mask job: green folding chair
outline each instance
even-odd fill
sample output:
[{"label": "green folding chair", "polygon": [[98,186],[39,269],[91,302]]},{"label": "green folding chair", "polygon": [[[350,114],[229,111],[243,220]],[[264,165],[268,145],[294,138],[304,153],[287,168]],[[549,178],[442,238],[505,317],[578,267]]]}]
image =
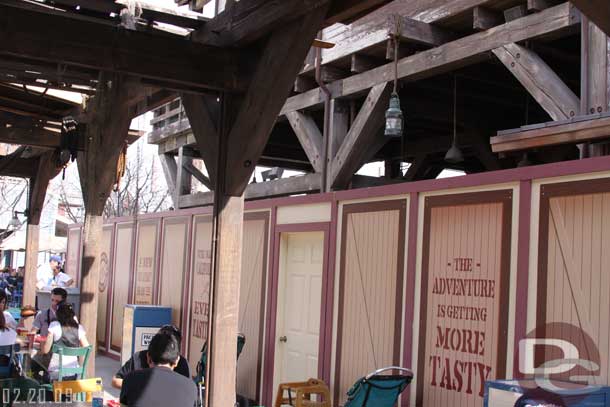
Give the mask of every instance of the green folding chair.
[{"label": "green folding chair", "polygon": [[[347,393],[348,399],[344,407],[394,407],[399,396],[413,379],[413,374],[411,370],[399,367],[392,366],[375,371],[357,381]],[[399,374],[388,375],[384,373],[397,370]]]},{"label": "green folding chair", "polygon": [[[90,354],[92,350],[92,346],[82,347],[76,348],[66,347],[56,344],[54,344],[52,348],[52,354],[59,354],[59,362],[58,381],[62,381],[64,377],[69,377],[76,376],[75,380],[85,379],[86,372],[86,368]],[[83,362],[79,367],[73,368],[68,368],[63,366],[63,356],[75,356],[79,358],[83,358]]]}]

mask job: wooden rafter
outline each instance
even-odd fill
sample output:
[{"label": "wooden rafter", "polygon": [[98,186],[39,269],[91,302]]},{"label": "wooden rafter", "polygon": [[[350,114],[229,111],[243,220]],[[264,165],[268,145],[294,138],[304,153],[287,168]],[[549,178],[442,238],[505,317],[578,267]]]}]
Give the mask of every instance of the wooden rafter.
[{"label": "wooden rafter", "polygon": [[290,112],[287,116],[291,126],[295,133],[308,158],[313,167],[316,172],[322,172],[323,165],[322,152],[322,135],[317,125],[311,116],[301,112]]},{"label": "wooden rafter", "polygon": [[524,47],[511,42],[492,51],[527,90],[530,94],[550,116],[553,120],[562,120],[572,118],[580,112],[580,100],[574,93],[548,65],[534,52]]},{"label": "wooden rafter", "polygon": [[[298,176],[253,184],[249,184],[244,192],[245,200],[265,198],[275,196],[282,196],[303,193],[311,193],[319,190],[321,181],[321,174],[306,174],[308,175]],[[184,208],[213,205],[214,199],[214,192],[200,192],[195,194],[180,196],[179,208]]]},{"label": "wooden rafter", "polygon": [[[525,17],[504,24],[445,44],[433,49],[409,56],[400,60],[398,66],[398,77],[407,80],[413,80],[426,78],[480,61],[487,52],[509,43],[532,39],[547,35],[560,33],[579,23],[578,13],[570,3],[565,3]],[[391,79],[393,75],[394,66],[390,63],[366,72],[327,85],[334,99],[358,93]],[[289,98],[282,109],[281,114],[291,111],[300,110],[323,103],[323,95],[319,88]]]},{"label": "wooden rafter", "polygon": [[331,186],[339,188],[345,187],[349,182],[353,175],[363,163],[373,149],[371,145],[375,144],[380,147],[376,142],[381,140],[383,142],[387,141],[381,133],[384,121],[384,113],[387,108],[392,86],[388,83],[385,83],[374,86],[369,93],[360,111],[356,117],[345,139],[342,143],[333,161],[332,165]]},{"label": "wooden rafter", "polygon": [[212,187],[217,183],[217,166],[219,147],[219,137],[216,123],[213,118],[219,116],[218,103],[210,97],[198,95],[186,94],[182,94],[182,102],[197,144],[198,149],[205,164]]}]

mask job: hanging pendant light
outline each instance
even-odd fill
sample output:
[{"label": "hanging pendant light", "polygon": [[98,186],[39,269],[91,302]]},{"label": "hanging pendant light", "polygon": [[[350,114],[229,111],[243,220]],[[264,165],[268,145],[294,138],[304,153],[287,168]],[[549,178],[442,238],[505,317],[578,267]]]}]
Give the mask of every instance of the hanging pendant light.
[{"label": "hanging pendant light", "polygon": [[397,90],[398,72],[398,48],[400,29],[400,19],[395,16],[396,27],[396,31],[393,36],[394,48],[394,84],[393,91],[390,98],[389,107],[385,114],[386,122],[384,135],[387,137],[394,138],[398,138],[402,136],[403,132],[404,117],[401,109],[400,100]]},{"label": "hanging pendant light", "polygon": [[457,145],[457,80],[454,75],[454,81],[453,120],[453,137],[452,144],[450,148],[447,152],[445,156],[445,161],[449,163],[454,164],[460,163],[464,161],[463,153]]}]

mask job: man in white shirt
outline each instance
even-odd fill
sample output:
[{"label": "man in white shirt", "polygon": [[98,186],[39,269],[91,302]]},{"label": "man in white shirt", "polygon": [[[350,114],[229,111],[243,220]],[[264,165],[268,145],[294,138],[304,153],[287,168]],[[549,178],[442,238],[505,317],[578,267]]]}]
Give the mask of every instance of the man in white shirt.
[{"label": "man in white shirt", "polygon": [[59,268],[59,263],[61,262],[61,258],[58,256],[51,256],[48,264],[41,265],[37,271],[37,281],[36,286],[38,290],[40,290],[50,285],[54,274],[54,270]]}]

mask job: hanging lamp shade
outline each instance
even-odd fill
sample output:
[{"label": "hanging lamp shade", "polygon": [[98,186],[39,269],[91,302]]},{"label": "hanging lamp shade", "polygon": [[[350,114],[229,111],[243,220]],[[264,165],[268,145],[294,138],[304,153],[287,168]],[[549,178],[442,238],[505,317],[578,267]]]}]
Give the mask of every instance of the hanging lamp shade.
[{"label": "hanging lamp shade", "polygon": [[464,157],[462,152],[460,148],[456,145],[455,139],[455,137],[451,147],[447,152],[445,156],[445,161],[452,164],[456,164],[460,163],[464,161]]}]

